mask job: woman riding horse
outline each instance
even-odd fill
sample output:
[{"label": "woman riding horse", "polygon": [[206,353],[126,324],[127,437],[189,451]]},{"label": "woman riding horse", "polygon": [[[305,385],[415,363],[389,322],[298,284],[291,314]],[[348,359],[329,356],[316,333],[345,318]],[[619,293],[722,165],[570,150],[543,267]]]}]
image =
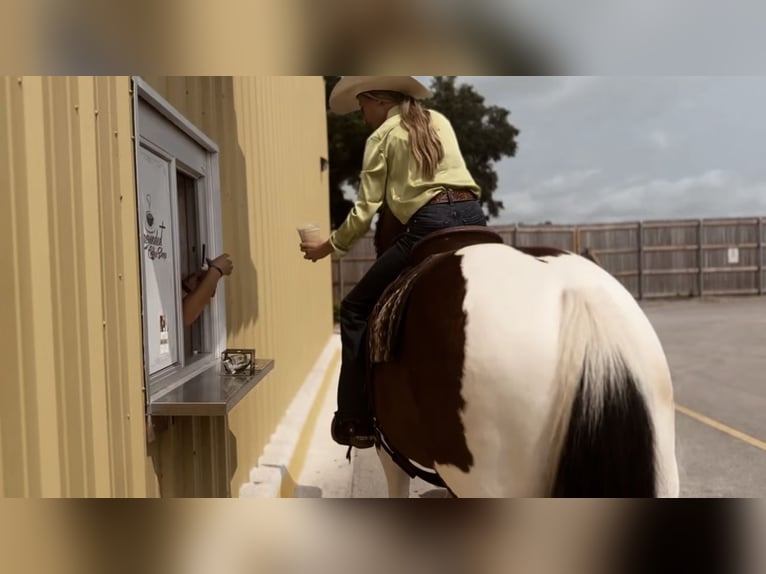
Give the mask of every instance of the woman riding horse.
[{"label": "woman riding horse", "polygon": [[384,206],[407,229],[377,260],[341,303],[340,312],[342,359],[338,390],[338,408],[332,422],[331,435],[338,444],[367,449],[375,444],[373,415],[370,411],[365,384],[368,371],[368,360],[365,342],[368,320],[380,296],[405,267],[412,249],[416,242],[435,230],[458,226],[486,226],[486,217],[479,203],[480,189],[466,167],[453,127],[444,115],[424,108],[420,101],[432,96],[429,89],[411,76],[346,76],[339,81],[330,95],[329,103],[332,112],[346,114],[361,109],[364,120],[373,131],[366,143],[357,199],[344,222],[326,241],[300,244],[306,260],[316,261],[334,252],[342,256],[369,230],[374,215]]},{"label": "woman riding horse", "polygon": [[[335,251],[343,255],[367,230],[378,209],[387,216],[376,232],[377,261],[341,304],[343,359],[332,436],[340,444],[364,448],[375,445],[376,433],[395,459],[380,452],[391,496],[408,496],[406,460],[433,471],[455,496],[466,497],[616,497],[679,496],[672,376],[660,340],[645,314],[628,290],[602,267],[574,253],[542,247],[524,248],[488,241],[473,244],[454,233],[448,243],[435,232],[413,252],[414,243],[442,227],[487,225],[477,199],[479,191],[464,164],[452,127],[442,115],[424,110],[416,100],[428,97],[428,91],[411,77],[343,79],[332,92],[331,109],[343,114],[360,107],[368,124],[375,129],[366,146],[358,200],[345,222],[327,241],[300,245],[307,259],[316,260]],[[394,300],[401,295],[395,329],[386,331],[387,341],[396,341],[395,350],[365,345],[367,322],[380,297],[406,266],[437,248],[443,251],[411,267]],[[365,387],[369,369],[375,417],[369,412]],[[380,333],[379,314],[370,330]]]}]

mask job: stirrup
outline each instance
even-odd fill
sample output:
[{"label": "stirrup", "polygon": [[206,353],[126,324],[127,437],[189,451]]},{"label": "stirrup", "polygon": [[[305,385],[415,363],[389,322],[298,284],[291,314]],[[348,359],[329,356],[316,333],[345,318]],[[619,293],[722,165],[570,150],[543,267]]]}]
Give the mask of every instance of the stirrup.
[{"label": "stirrup", "polygon": [[365,449],[375,446],[375,440],[374,425],[370,423],[370,430],[369,434],[355,432],[355,427],[358,421],[353,419],[345,419],[339,418],[336,411],[331,426],[331,435],[334,441],[340,445]]}]

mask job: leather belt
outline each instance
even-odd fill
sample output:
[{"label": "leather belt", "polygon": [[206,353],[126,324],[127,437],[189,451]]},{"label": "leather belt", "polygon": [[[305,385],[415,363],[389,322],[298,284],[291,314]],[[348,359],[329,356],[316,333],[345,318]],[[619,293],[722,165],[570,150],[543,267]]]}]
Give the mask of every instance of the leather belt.
[{"label": "leather belt", "polygon": [[476,200],[477,196],[473,192],[465,190],[456,190],[448,189],[438,194],[427,203],[430,204],[435,204],[451,202],[459,202],[472,200]]}]

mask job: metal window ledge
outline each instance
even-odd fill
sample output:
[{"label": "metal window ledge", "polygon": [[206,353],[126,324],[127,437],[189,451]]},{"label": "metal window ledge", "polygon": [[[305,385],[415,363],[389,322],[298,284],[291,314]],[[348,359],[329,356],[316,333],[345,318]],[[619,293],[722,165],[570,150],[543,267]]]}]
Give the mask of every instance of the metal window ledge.
[{"label": "metal window ledge", "polygon": [[150,403],[150,412],[152,416],[226,416],[274,367],[274,359],[256,359],[254,375],[246,377],[224,376],[219,375],[218,369],[210,369],[191,379],[160,398]]}]

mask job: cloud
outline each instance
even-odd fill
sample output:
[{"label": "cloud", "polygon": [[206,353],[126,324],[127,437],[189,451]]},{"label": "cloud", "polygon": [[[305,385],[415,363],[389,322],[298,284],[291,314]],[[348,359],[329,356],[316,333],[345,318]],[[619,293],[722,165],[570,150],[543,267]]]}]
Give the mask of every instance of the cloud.
[{"label": "cloud", "polygon": [[671,143],[670,137],[664,130],[656,129],[647,134],[645,137],[649,142],[661,150],[666,150],[670,147]]},{"label": "cloud", "polygon": [[518,106],[527,107],[538,112],[561,106],[588,93],[597,85],[601,78],[584,76],[545,76],[523,77],[477,77],[468,76],[459,78],[461,82],[472,84],[487,98],[490,103],[494,103],[498,100],[511,99],[511,108]]},{"label": "cloud", "polygon": [[539,181],[516,192],[502,194],[507,210],[496,223],[537,223],[548,220],[557,223],[579,223],[613,221],[625,221],[643,219],[716,217],[762,215],[766,210],[766,178],[758,180],[747,180],[718,169],[712,169],[701,173],[674,179],[650,178],[626,180],[623,184],[603,183],[596,185],[594,181],[601,173],[598,169],[559,175]]},{"label": "cloud", "polygon": [[532,103],[535,107],[542,108],[547,108],[559,106],[576,98],[586,93],[594,84],[595,78],[579,76],[557,78],[558,81],[548,90],[542,93],[537,95]]},{"label": "cloud", "polygon": [[601,173],[601,169],[588,169],[559,174],[543,181],[540,185],[541,187],[553,189],[565,189],[581,185],[586,181]]},{"label": "cloud", "polygon": [[[692,217],[706,212],[705,206],[717,203],[718,198],[736,185],[722,170],[711,170],[696,176],[689,176],[674,180],[656,179],[626,186],[607,186],[598,191],[598,210],[602,216],[621,216],[626,215],[630,218],[645,217],[653,205],[662,205],[664,213],[677,217]],[[590,217],[597,217],[593,212]]]},{"label": "cloud", "polygon": [[591,77],[580,79],[553,77],[477,78],[474,83],[489,103],[503,105],[512,111],[511,120],[521,131],[517,155],[497,163],[498,183],[497,198],[503,200],[505,208],[497,222],[535,222],[546,221],[574,222],[752,215],[766,216],[766,166],[760,149],[766,122],[762,103],[766,97],[766,77],[663,77]]}]

